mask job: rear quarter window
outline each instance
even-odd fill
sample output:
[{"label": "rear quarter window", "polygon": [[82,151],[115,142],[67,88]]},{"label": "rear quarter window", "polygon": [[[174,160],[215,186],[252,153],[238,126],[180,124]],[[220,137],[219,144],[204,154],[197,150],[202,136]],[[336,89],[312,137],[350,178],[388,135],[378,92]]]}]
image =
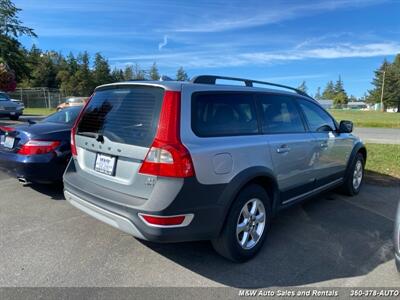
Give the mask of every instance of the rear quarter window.
[{"label": "rear quarter window", "polygon": [[145,147],[149,147],[153,141],[156,134],[164,91],[163,88],[142,86],[118,86],[115,88],[109,88],[96,91],[94,96],[87,106],[78,127],[77,134],[83,134],[86,132],[100,134],[114,142],[135,145]]},{"label": "rear quarter window", "polygon": [[253,95],[249,93],[217,92],[197,92],[192,95],[192,130],[197,136],[204,137],[228,136],[245,135],[258,134],[258,124],[255,107]]}]

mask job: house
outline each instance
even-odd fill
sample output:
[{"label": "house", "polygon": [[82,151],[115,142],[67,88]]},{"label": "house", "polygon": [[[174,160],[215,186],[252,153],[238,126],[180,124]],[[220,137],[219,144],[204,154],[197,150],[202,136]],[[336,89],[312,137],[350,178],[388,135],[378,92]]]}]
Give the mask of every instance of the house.
[{"label": "house", "polygon": [[346,107],[348,108],[346,109],[366,109],[367,107],[366,103],[362,101],[351,101],[353,102],[348,102]]}]

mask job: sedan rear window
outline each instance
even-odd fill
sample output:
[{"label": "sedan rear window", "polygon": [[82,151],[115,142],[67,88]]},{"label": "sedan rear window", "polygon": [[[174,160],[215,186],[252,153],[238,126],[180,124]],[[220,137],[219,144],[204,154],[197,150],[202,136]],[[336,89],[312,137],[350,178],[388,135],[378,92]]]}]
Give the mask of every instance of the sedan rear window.
[{"label": "sedan rear window", "polygon": [[114,142],[135,145],[145,147],[149,147],[153,141],[156,133],[164,90],[162,88],[142,86],[118,86],[114,88],[109,87],[105,89],[96,91],[94,96],[86,108],[79,124],[77,134],[93,133],[100,134]]},{"label": "sedan rear window", "polygon": [[53,114],[52,114],[41,121],[42,122],[47,122],[63,124],[73,124],[78,116],[81,109],[81,107],[75,107],[71,108],[67,108]]}]

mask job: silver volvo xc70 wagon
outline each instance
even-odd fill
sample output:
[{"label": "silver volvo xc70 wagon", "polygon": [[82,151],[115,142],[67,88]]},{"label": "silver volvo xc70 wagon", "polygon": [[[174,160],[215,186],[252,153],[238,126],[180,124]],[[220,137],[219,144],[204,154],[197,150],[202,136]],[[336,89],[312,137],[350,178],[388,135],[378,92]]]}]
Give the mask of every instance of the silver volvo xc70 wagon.
[{"label": "silver volvo xc70 wagon", "polygon": [[[140,239],[159,242],[171,242],[197,240],[210,240],[218,253],[234,261],[244,261],[254,256],[261,248],[268,233],[272,217],[281,209],[310,197],[324,190],[340,186],[348,195],[355,195],[360,191],[366,159],[366,148],[358,138],[352,135],[352,122],[346,121],[338,122],[314,100],[303,92],[287,86],[245,79],[202,75],[189,82],[153,81],[115,83],[98,87],[82,111],[72,131],[71,144],[73,156],[64,174],[65,197],[71,204],[90,215]],[[217,84],[222,80],[242,81],[243,86]],[[255,84],[283,88],[289,91],[256,87]]]}]

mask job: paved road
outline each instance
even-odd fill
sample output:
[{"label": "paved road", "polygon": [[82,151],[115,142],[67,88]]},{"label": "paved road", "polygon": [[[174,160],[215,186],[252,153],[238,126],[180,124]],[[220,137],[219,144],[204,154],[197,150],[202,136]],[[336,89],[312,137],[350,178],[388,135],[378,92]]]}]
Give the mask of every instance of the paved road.
[{"label": "paved road", "polygon": [[400,129],[382,128],[355,128],[354,133],[356,135],[360,137],[363,141],[371,143],[394,144],[400,144]]},{"label": "paved road", "polygon": [[67,203],[62,196],[61,187],[43,186],[24,186],[0,172],[0,286],[203,286],[257,287],[262,288],[274,286],[365,286],[399,286],[400,277],[394,269],[392,236],[395,210],[400,192],[398,187],[389,187],[366,185],[360,195],[354,198],[345,197],[335,193],[328,193],[304,204],[285,211],[275,219],[266,245],[255,259],[244,264],[235,264],[227,261],[215,254],[208,242],[200,242],[169,244],[153,244],[139,241],[82,213]]}]

